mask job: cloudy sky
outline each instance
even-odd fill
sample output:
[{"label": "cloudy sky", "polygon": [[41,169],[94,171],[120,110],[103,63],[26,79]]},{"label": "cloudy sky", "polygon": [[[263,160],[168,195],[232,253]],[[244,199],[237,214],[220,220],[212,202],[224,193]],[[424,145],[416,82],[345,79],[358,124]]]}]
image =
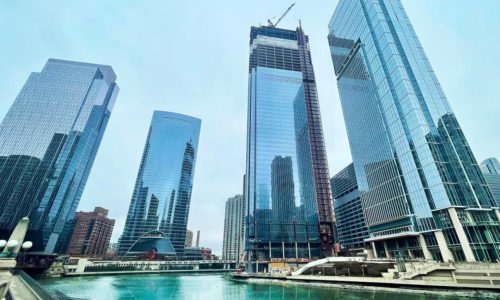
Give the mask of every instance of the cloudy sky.
[{"label": "cloudy sky", "polygon": [[[107,208],[117,221],[112,240],[116,241],[122,231],[153,110],[174,111],[203,119],[188,228],[201,231],[201,244],[221,253],[224,205],[227,198],[241,192],[245,155],[248,49],[250,25],[266,24],[267,19],[281,14],[294,1],[298,3],[279,26],[294,30],[301,18],[305,32],[309,35],[318,88],[331,176],[351,162],[351,157],[327,41],[327,26],[336,5],[337,0],[261,0],[245,1],[224,0],[202,1],[186,0],[152,1],[0,1],[1,46],[0,51],[0,118],[4,117],[31,71],[40,71],[48,58],[55,58],[111,65],[117,74],[120,92],[80,204],[79,210],[90,210],[97,205]],[[461,0],[402,0],[409,16],[478,160],[493,156],[500,157],[500,77],[498,57],[500,46],[498,39],[500,1],[492,0],[473,1]]]}]

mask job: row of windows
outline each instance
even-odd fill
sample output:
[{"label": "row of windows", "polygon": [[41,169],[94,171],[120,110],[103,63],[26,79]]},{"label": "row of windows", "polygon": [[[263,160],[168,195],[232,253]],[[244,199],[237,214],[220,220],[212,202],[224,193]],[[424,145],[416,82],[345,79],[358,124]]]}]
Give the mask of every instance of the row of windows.
[{"label": "row of windows", "polygon": [[123,253],[128,250],[133,243],[144,234],[150,231],[158,230],[166,234],[170,239],[177,253],[183,253],[191,193],[201,121],[191,117],[173,113],[156,111],[154,112],[134,190],[123,234],[120,240],[119,252]]}]

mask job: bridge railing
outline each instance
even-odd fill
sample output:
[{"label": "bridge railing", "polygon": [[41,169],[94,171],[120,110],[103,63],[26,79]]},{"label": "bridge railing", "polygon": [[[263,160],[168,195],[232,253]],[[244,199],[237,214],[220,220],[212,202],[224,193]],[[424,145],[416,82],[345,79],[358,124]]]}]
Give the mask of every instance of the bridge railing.
[{"label": "bridge railing", "polygon": [[[13,275],[17,276],[25,285],[29,290],[41,300],[54,300],[65,299],[58,296],[56,296],[48,291],[44,288],[36,281],[23,271],[19,269],[17,269],[13,271]],[[14,296],[13,299],[17,299]],[[11,293],[11,297],[13,296]]]}]

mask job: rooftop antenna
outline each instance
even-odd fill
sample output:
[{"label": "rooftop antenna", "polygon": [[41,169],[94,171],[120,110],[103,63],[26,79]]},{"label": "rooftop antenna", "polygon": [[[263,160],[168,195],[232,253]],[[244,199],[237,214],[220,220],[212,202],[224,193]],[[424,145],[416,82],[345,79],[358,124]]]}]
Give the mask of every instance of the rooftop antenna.
[{"label": "rooftop antenna", "polygon": [[268,21],[268,27],[275,28],[284,17],[285,17],[295,4],[296,3],[292,3],[288,8],[274,24],[269,18]]}]

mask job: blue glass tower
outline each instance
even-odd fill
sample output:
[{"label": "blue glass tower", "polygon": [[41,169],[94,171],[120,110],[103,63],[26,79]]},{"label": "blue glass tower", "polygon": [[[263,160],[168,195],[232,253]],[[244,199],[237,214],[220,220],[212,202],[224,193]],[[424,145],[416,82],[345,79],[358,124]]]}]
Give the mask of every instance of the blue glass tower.
[{"label": "blue glass tower", "polygon": [[245,189],[247,230],[246,231],[246,248],[251,269],[256,271],[266,268],[266,263],[273,260],[287,260],[310,259],[332,255],[333,241],[333,229],[331,195],[329,184],[328,169],[315,82],[307,37],[300,27],[295,31],[263,26],[251,28],[250,42],[248,118],[246,175]]},{"label": "blue glass tower", "polygon": [[496,202],[497,207],[500,207],[500,164],[496,158],[488,158],[481,163],[480,167],[482,171],[485,178],[487,184]]},{"label": "blue glass tower", "polygon": [[369,237],[364,215],[354,167],[352,163],[332,177],[330,182],[334,201],[334,206],[336,221],[337,236],[343,255],[352,256],[362,252],[370,244],[364,241]]},{"label": "blue glass tower", "polygon": [[447,261],[494,261],[500,258],[500,215],[475,158],[403,7],[399,0],[340,0],[329,25],[329,42],[356,174],[366,221],[375,254],[379,256],[423,257]]},{"label": "blue glass tower", "polygon": [[72,223],[85,185],[109,118],[119,89],[115,82],[116,76],[110,66],[49,59],[42,71],[31,74],[0,126],[0,236],[6,239],[21,217],[27,216],[31,219],[27,238],[33,241],[35,250],[44,250],[48,253],[65,251],[71,235]]},{"label": "blue glass tower", "polygon": [[188,116],[170,112],[155,111],[151,123],[127,217],[124,230],[119,242],[119,253],[123,254],[128,251],[133,244],[146,233],[159,231],[166,235],[170,240],[178,257],[182,257],[184,253],[184,248],[193,180],[199,136],[200,132],[201,120]]},{"label": "blue glass tower", "polygon": [[500,174],[500,165],[499,161],[495,158],[492,157],[485,160],[481,163],[480,167],[483,172],[483,173],[494,174]]}]

